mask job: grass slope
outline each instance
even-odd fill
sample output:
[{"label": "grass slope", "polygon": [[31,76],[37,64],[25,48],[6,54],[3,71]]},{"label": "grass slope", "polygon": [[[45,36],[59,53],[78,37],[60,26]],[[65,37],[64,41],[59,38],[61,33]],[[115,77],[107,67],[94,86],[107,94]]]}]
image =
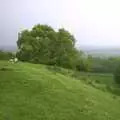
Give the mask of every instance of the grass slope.
[{"label": "grass slope", "polygon": [[8,69],[4,69],[0,70],[0,120],[120,120],[120,97],[114,98],[113,95],[106,92],[101,91],[90,86],[86,84],[79,80],[76,80],[69,76],[65,76],[59,73],[55,73],[45,68],[47,67],[43,65],[37,65],[25,63],[21,63],[12,65],[5,62],[0,62],[0,68],[4,67]]}]

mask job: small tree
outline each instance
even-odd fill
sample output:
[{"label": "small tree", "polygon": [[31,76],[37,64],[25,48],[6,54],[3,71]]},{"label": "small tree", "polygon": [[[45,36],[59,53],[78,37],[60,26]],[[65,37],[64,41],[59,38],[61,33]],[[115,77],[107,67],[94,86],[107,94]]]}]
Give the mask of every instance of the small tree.
[{"label": "small tree", "polygon": [[114,76],[115,82],[118,84],[120,84],[120,66],[119,64],[115,71]]}]

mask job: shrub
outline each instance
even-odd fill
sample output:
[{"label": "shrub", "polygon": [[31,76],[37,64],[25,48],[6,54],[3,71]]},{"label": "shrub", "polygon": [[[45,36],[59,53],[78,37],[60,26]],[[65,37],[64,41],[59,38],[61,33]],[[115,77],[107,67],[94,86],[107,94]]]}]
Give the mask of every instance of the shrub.
[{"label": "shrub", "polygon": [[8,60],[12,57],[12,53],[3,51],[0,50],[0,60]]},{"label": "shrub", "polygon": [[114,79],[116,83],[120,85],[120,66],[119,64],[114,73]]}]

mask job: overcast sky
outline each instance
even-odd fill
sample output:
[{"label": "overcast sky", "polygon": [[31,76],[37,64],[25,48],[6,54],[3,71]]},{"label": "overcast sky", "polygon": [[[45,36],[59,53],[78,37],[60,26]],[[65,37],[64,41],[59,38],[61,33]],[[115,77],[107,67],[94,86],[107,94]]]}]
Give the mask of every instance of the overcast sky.
[{"label": "overcast sky", "polygon": [[16,45],[17,36],[18,32],[22,30],[22,29],[31,28],[36,24],[40,23],[41,24],[46,24],[50,25],[54,28],[56,29],[62,27],[66,28],[68,30],[73,34],[75,35],[77,42],[78,45],[83,46],[107,46],[107,47],[111,46],[120,47],[120,0],[0,0],[0,45]]}]

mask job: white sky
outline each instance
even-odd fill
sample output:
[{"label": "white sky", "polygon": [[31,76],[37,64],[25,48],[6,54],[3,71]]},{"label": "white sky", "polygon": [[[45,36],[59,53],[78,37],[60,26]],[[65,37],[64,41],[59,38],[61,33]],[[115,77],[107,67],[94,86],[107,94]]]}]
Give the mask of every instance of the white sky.
[{"label": "white sky", "polygon": [[34,25],[39,23],[44,24],[48,24],[55,28],[64,27],[70,31],[71,33],[75,35],[77,42],[78,46],[93,46],[120,47],[120,0],[0,0],[0,45],[14,45],[16,44],[17,36],[18,31],[19,31],[24,28],[30,28]]}]

